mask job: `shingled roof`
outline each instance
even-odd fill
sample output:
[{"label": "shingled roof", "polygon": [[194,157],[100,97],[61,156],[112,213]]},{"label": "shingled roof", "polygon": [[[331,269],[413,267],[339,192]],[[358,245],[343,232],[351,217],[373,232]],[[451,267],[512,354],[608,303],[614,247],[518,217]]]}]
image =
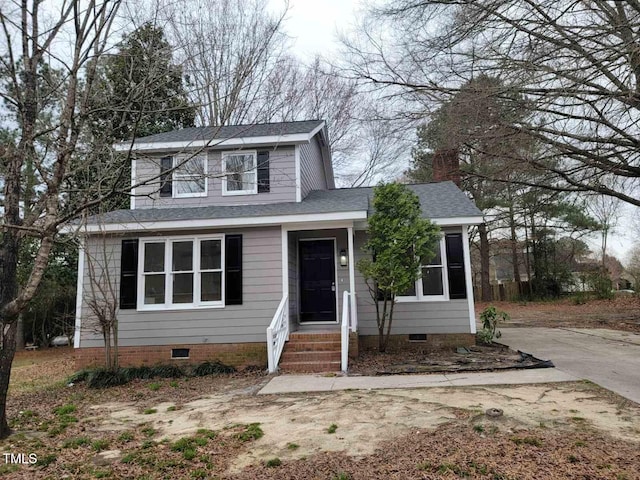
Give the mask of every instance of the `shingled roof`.
[{"label": "shingled roof", "polygon": [[213,126],[185,128],[138,138],[134,139],[136,143],[162,143],[208,141],[214,140],[242,138],[277,136],[303,134],[309,134],[321,126],[324,122],[323,120],[308,120],[302,121],[271,123],[247,125]]},{"label": "shingled roof", "polygon": [[[298,215],[303,214],[322,214],[340,212],[367,212],[367,217],[373,213],[371,202],[373,195],[373,187],[355,188],[312,191],[301,203],[293,202],[253,205],[214,206],[120,210],[110,212],[89,218],[88,223],[106,225],[112,224],[149,223],[179,221],[190,221],[197,222],[201,220],[250,217]],[[407,186],[417,194],[420,200],[424,218],[439,219],[443,218],[452,219],[466,217],[479,217],[483,214],[468,197],[451,181],[411,185]]]}]

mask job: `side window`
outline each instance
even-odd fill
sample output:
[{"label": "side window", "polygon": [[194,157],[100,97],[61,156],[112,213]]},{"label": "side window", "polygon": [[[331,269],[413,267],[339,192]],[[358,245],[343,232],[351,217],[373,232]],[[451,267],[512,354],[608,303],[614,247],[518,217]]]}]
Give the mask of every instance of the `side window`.
[{"label": "side window", "polygon": [[170,197],[179,198],[207,196],[207,158],[205,154],[194,156],[187,156],[165,157],[161,159],[160,193],[160,197]]}]

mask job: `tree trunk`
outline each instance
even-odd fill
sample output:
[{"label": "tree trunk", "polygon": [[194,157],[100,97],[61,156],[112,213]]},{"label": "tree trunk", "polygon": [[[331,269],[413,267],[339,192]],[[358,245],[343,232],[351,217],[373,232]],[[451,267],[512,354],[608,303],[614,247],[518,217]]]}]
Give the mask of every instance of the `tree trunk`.
[{"label": "tree trunk", "polygon": [[492,294],[490,282],[490,254],[488,236],[488,232],[485,223],[478,225],[478,230],[480,241],[481,278],[482,301],[489,302],[487,301],[492,301]]},{"label": "tree trunk", "polygon": [[5,331],[2,340],[2,348],[0,351],[0,439],[8,437],[11,432],[8,423],[6,408],[7,399],[12,363],[14,358],[17,326],[17,321],[13,320],[8,323],[8,327],[5,327],[6,323],[2,322],[2,326]]},{"label": "tree trunk", "polygon": [[510,203],[509,210],[509,221],[510,227],[511,245],[511,249],[514,281],[516,282],[518,289],[518,295],[522,295],[521,286],[521,280],[519,264],[518,257],[518,250],[516,229],[514,212],[512,203]]}]

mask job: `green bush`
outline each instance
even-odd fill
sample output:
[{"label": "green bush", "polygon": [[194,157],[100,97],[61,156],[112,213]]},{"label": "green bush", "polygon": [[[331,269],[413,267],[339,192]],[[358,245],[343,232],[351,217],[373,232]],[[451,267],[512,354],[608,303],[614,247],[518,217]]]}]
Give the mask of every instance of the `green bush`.
[{"label": "green bush", "polygon": [[228,374],[236,372],[236,370],[234,367],[226,365],[221,362],[217,360],[213,362],[205,362],[201,364],[194,368],[193,373],[194,376],[203,376],[224,374]]},{"label": "green bush", "polygon": [[511,318],[506,312],[499,310],[494,306],[489,306],[479,315],[483,326],[481,331],[477,333],[477,338],[481,343],[490,344],[493,340],[501,337],[501,333],[497,328],[499,323],[507,321]]},{"label": "green bush", "polygon": [[121,385],[128,383],[129,379],[125,376],[121,370],[111,371],[104,369],[94,370],[88,377],[87,382],[87,387],[97,389],[104,388],[108,388]]},{"label": "green bush", "polygon": [[612,282],[607,273],[600,270],[601,271],[592,272],[588,277],[588,283],[597,299],[613,299],[614,295]]}]

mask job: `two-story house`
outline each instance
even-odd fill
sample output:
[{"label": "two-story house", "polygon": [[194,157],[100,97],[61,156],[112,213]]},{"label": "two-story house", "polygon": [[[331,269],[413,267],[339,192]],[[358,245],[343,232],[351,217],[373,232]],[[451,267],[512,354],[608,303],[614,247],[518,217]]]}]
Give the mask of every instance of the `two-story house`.
[{"label": "two-story house", "polygon": [[[162,363],[216,359],[238,366],[251,364],[268,365],[272,372],[279,366],[295,371],[341,370],[345,369],[350,337],[352,356],[360,343],[377,341],[375,305],[355,264],[362,258],[373,188],[336,189],[325,121],[306,121],[239,126],[190,128],[139,138],[130,143],[115,146],[122,151],[133,147],[131,208],[92,217],[82,229],[84,243],[80,254],[75,344],[78,367],[102,363],[103,339],[95,330],[90,305],[96,280],[107,278],[117,306],[120,364]],[[482,222],[482,214],[455,184],[447,181],[409,186],[420,198],[423,215],[442,227],[443,234],[437,257],[423,268],[423,277],[407,295],[397,299],[393,328],[394,342],[419,341],[434,344],[468,345],[474,342],[475,325],[467,227]]]}]

